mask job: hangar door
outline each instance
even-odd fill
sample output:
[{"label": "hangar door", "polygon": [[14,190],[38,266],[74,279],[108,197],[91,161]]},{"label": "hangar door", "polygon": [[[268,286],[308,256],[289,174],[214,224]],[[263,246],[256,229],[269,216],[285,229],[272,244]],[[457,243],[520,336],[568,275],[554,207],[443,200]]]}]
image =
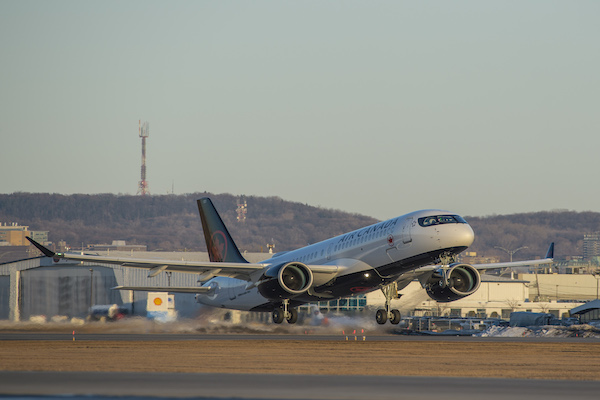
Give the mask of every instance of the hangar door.
[{"label": "hangar door", "polygon": [[84,267],[60,267],[43,267],[26,270],[21,273],[21,317],[24,321],[35,315],[45,315],[48,319],[55,315],[70,317],[85,317],[88,313],[89,308],[93,305],[114,304],[123,305],[120,291],[110,290],[117,284],[113,269],[105,267],[92,266]]}]

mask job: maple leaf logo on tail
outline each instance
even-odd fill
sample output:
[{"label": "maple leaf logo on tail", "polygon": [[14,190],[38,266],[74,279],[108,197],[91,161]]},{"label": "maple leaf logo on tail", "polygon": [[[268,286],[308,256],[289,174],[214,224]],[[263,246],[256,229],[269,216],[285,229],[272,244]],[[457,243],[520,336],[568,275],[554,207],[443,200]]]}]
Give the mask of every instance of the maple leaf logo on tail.
[{"label": "maple leaf logo on tail", "polygon": [[197,201],[207,248],[211,262],[221,262],[248,263],[248,261],[242,256],[212,202],[209,198],[202,198]]},{"label": "maple leaf logo on tail", "polygon": [[213,232],[211,239],[211,246],[210,250],[211,254],[211,259],[216,262],[221,262],[226,259],[227,253],[227,240],[224,233],[220,231]]}]

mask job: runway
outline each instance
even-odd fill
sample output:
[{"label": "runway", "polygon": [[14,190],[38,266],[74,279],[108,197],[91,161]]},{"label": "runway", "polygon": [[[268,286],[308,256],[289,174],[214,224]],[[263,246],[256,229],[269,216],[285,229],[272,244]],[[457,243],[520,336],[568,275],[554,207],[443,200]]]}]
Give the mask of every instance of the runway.
[{"label": "runway", "polygon": [[[263,399],[432,399],[545,399],[597,399],[600,392],[600,380],[534,379],[520,379],[477,377],[448,377],[443,371],[447,369],[516,368],[526,362],[529,368],[536,368],[532,361],[546,354],[533,353],[511,365],[513,358],[490,355],[492,363],[473,365],[480,357],[470,358],[459,350],[463,357],[442,359],[443,353],[458,348],[470,352],[492,342],[491,348],[506,349],[518,346],[562,349],[560,357],[586,357],[585,353],[569,356],[572,349],[598,348],[598,339],[568,338],[495,338],[408,336],[384,334],[366,335],[365,344],[346,346],[346,335],[238,334],[203,334],[159,333],[144,334],[98,333],[76,333],[74,344],[72,332],[0,332],[0,344],[6,344],[0,353],[0,400],[10,398],[24,400],[34,395],[36,400],[61,399],[68,395],[70,399],[116,398],[120,400],[153,398],[240,399],[256,400]],[[392,348],[411,349],[417,348],[430,349],[419,356],[402,353],[374,355],[370,352],[353,354],[372,341],[375,348],[388,349]],[[32,361],[26,371],[10,371],[6,363],[26,356]],[[263,373],[257,364],[282,361],[291,356],[292,362],[270,370],[278,373]],[[34,371],[38,365],[57,358],[65,360],[57,363],[59,370]],[[315,373],[323,363],[340,365],[339,372]],[[120,352],[140,346],[144,349],[126,358],[118,358]],[[155,369],[151,372],[133,372],[124,368],[126,363],[143,366],[141,371]],[[348,375],[342,367],[348,363],[364,368]],[[383,376],[372,370],[385,372],[395,367],[397,376]],[[216,371],[219,362],[231,358],[224,364],[229,367]],[[57,352],[26,350],[37,349],[64,349]],[[281,348],[295,350],[294,354],[281,353]],[[324,349],[314,353],[305,351],[316,347]],[[347,341],[355,341],[355,335],[351,332]],[[99,352],[101,343],[109,352]],[[219,342],[223,346],[221,351],[214,348]],[[310,367],[295,370],[303,363]],[[72,370],[77,361],[81,369]],[[356,342],[362,341],[362,336],[356,335]],[[104,370],[107,364],[116,370]],[[270,362],[265,353],[272,352]],[[416,374],[414,368],[425,368]],[[241,355],[242,351],[250,351],[247,356]],[[513,373],[511,377],[523,377]]]},{"label": "runway", "polygon": [[211,374],[135,373],[79,372],[0,372],[0,391],[6,396],[42,396],[47,399],[53,396],[80,396],[88,399],[96,397],[176,398],[222,399],[314,399],[321,400],[338,399],[342,400],[365,399],[443,399],[479,400],[483,398],[492,400],[509,398],[534,400],[597,399],[600,386],[599,382],[485,379],[417,377],[345,376],[287,375]]}]

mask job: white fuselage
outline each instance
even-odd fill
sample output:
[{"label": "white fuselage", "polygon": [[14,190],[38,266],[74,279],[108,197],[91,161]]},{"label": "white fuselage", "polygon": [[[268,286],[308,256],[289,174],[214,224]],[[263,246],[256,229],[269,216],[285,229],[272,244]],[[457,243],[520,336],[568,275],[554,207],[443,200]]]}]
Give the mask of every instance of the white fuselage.
[{"label": "white fuselage", "polygon": [[[337,273],[332,278],[332,274],[320,274],[317,266],[313,271],[314,278],[313,289],[299,301],[304,302],[334,299],[377,290],[384,284],[394,281],[403,274],[432,263],[442,254],[453,255],[462,251],[472,244],[474,237],[473,229],[457,215],[444,210],[423,210],[404,215],[350,232],[330,239],[289,252],[278,254],[262,262],[267,267],[293,261],[300,262],[310,266],[328,265],[338,267]],[[212,306],[242,310],[258,309],[268,302],[252,284],[258,281],[262,274],[257,272],[250,283],[242,280],[224,277],[216,277],[206,282],[204,286],[213,287],[213,293],[197,295],[197,302]],[[463,222],[426,225],[429,216],[454,216]]]}]

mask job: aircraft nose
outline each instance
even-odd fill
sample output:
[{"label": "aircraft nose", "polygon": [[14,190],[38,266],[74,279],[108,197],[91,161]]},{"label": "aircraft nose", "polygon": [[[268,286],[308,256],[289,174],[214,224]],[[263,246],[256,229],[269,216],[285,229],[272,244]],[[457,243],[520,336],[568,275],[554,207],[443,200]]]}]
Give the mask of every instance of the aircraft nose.
[{"label": "aircraft nose", "polygon": [[435,226],[436,229],[439,248],[454,248],[463,250],[469,247],[474,241],[474,231],[468,223],[455,223],[453,224],[443,224]]},{"label": "aircraft nose", "polygon": [[468,224],[462,224],[460,228],[459,233],[456,238],[459,243],[459,245],[468,247],[473,243],[474,239],[474,232],[470,225]]}]

